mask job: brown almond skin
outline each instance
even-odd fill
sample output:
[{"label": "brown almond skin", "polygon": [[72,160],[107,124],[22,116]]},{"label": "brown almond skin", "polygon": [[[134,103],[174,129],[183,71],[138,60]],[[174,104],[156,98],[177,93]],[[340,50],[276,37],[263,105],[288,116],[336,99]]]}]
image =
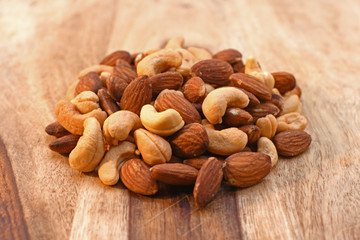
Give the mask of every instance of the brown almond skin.
[{"label": "brown almond skin", "polygon": [[57,152],[61,154],[67,154],[69,153],[75,148],[80,137],[80,136],[70,134],[61,137],[53,141],[49,144],[49,148],[53,151]]},{"label": "brown almond skin", "polygon": [[152,96],[152,87],[148,77],[146,76],[139,76],[139,77],[132,81],[127,87],[124,92],[120,102],[120,108],[123,110],[128,110],[133,112],[139,115],[141,110],[142,106],[151,102]]},{"label": "brown almond skin", "polygon": [[201,102],[204,100],[206,93],[205,84],[203,80],[199,77],[192,77],[184,84],[183,89],[184,96],[191,102],[194,103]]},{"label": "brown almond skin", "polygon": [[75,94],[77,95],[82,92],[85,91],[91,91],[95,93],[102,87],[101,81],[98,74],[95,72],[89,72],[80,78],[78,83],[75,89]]},{"label": "brown almond skin", "polygon": [[283,97],[277,94],[272,94],[272,98],[270,102],[279,108],[280,112],[281,112],[283,108],[283,104],[284,102]]},{"label": "brown almond skin", "polygon": [[118,102],[119,102],[125,90],[128,85],[128,82],[124,79],[115,75],[110,75],[110,77],[106,79],[106,84],[108,91],[109,95],[115,100]]},{"label": "brown almond skin", "polygon": [[57,137],[60,137],[71,134],[57,121],[56,121],[46,126],[45,130],[47,134]]},{"label": "brown almond skin", "polygon": [[275,73],[271,73],[274,78],[275,82],[274,88],[277,88],[281,94],[283,94],[295,88],[296,84],[296,80],[293,74],[285,72],[273,72]]},{"label": "brown almond skin", "polygon": [[253,185],[259,182],[267,175],[268,175],[271,169],[271,160],[269,156],[261,153],[255,152],[241,152],[230,155],[225,161],[224,173],[224,177],[229,184],[236,187],[248,187]]},{"label": "brown almond skin", "polygon": [[150,170],[152,178],[161,182],[171,185],[193,185],[195,182],[198,174],[198,170],[192,167],[185,164],[179,163],[167,163],[163,164],[160,164],[153,166]]},{"label": "brown almond skin", "polygon": [[180,73],[176,72],[165,72],[163,73],[157,74],[149,78],[150,81],[152,85],[152,90],[153,96],[155,96],[159,94],[162,90],[167,89],[179,89],[180,87],[183,83],[183,77]]},{"label": "brown almond skin", "polygon": [[101,89],[99,89],[97,94],[99,98],[100,107],[109,115],[113,114],[115,112],[120,110],[120,109],[115,100],[110,96],[105,88]]},{"label": "brown almond skin", "polygon": [[131,56],[129,52],[123,50],[119,50],[111,53],[104,58],[100,63],[101,64],[105,65],[114,66],[116,65],[116,61],[119,59],[121,59],[129,63],[130,64],[132,60]]},{"label": "brown almond skin", "polygon": [[191,158],[198,157],[206,151],[209,144],[209,139],[205,127],[198,123],[192,123],[185,126],[179,131],[169,138],[169,142],[171,145],[172,150],[174,155],[183,158]]},{"label": "brown almond skin", "polygon": [[195,168],[199,170],[202,166],[208,159],[210,157],[206,156],[200,156],[196,158],[185,159],[183,162],[185,164]]},{"label": "brown almond skin", "polygon": [[245,108],[245,110],[249,112],[253,117],[254,121],[257,121],[258,118],[264,117],[269,114],[276,116],[279,114],[280,110],[279,108],[270,102],[264,102],[266,103],[261,103],[255,106]]},{"label": "brown almond skin", "polygon": [[246,125],[239,127],[239,129],[246,133],[248,137],[248,144],[252,144],[256,143],[261,136],[261,131],[259,127],[255,125]]},{"label": "brown almond skin", "polygon": [[220,51],[213,55],[213,59],[217,59],[225,61],[229,63],[229,64],[233,64],[238,62],[242,60],[242,55],[238,50],[229,48],[231,49],[227,49]]},{"label": "brown almond skin", "polygon": [[115,65],[117,66],[113,67],[112,75],[114,75],[124,80],[128,83],[132,82],[132,81],[138,77],[136,72],[133,70],[131,66],[128,66],[128,64],[122,64],[118,65]]},{"label": "brown almond skin", "polygon": [[279,154],[286,157],[291,157],[296,156],[300,154],[306,150],[309,146],[312,140],[311,135],[302,130],[286,130],[275,135],[274,139],[274,143]]},{"label": "brown almond skin", "polygon": [[198,76],[196,77],[200,77],[203,81],[207,83],[212,84],[218,87],[221,86],[225,86],[229,85],[230,81],[229,78],[232,73],[233,75],[233,70],[231,65],[225,61],[216,59],[206,59],[208,60],[203,60],[198,62],[191,67],[190,72],[193,77]]},{"label": "brown almond skin", "polygon": [[152,178],[150,173],[149,168],[142,160],[138,159],[130,159],[124,163],[120,170],[120,175],[121,179],[124,184],[130,191],[144,195],[151,195],[155,194],[158,190],[158,186],[156,181]]},{"label": "brown almond skin", "polygon": [[235,74],[236,73],[240,73],[238,72],[242,73],[245,73],[245,64],[241,61],[238,62],[234,64],[232,64],[232,66]]},{"label": "brown almond skin", "polygon": [[214,157],[211,157],[202,165],[195,183],[193,193],[196,206],[199,208],[206,206],[214,197],[218,191],[222,181],[223,177],[222,163]]},{"label": "brown almond skin", "polygon": [[240,108],[233,108],[229,107],[231,108],[227,108],[225,114],[223,118],[224,123],[229,126],[232,127],[239,127],[237,126],[248,124],[252,122],[253,120],[253,118],[250,113]]},{"label": "brown almond skin", "polygon": [[237,87],[242,88],[252,93],[258,98],[265,101],[270,101],[271,99],[272,94],[270,89],[263,83],[255,77],[252,76],[244,73],[236,73],[231,75],[229,79],[230,79],[232,84]]},{"label": "brown almond skin", "polygon": [[260,101],[255,95],[248,91],[244,89],[240,88],[239,89],[241,90],[247,95],[249,99],[249,105],[248,103],[249,108],[251,106],[255,106],[261,103],[260,102]]},{"label": "brown almond skin", "polygon": [[195,108],[188,100],[183,97],[176,94],[176,93],[169,92],[164,94],[163,94],[156,99],[154,106],[157,111],[164,111],[170,108],[174,109],[179,112],[179,113],[182,117],[185,123],[186,124],[195,123],[199,123],[201,122],[201,118],[199,113]]}]

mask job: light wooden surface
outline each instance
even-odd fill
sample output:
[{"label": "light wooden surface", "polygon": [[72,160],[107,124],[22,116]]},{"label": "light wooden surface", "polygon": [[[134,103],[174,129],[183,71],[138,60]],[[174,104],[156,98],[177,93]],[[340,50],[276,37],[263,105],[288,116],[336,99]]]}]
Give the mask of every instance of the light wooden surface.
[{"label": "light wooden surface", "polygon": [[[360,239],[360,87],[360,2],[355,0],[292,1],[288,0],[176,1],[157,0],[147,1],[62,1],[1,1],[0,2],[0,180],[0,239],[257,239]],[[124,49],[135,52],[158,46],[174,35],[184,35],[188,45],[205,46],[214,52],[229,47],[237,48],[246,56],[253,55],[258,58],[263,68],[272,71],[282,70],[294,73],[303,91],[304,114],[310,120],[307,130],[314,140],[307,152],[293,159],[282,159],[262,183],[250,188],[238,190],[222,187],[215,200],[204,210],[196,210],[190,188],[165,188],[155,197],[145,197],[130,193],[120,183],[114,187],[104,187],[95,174],[82,174],[69,168],[66,158],[52,152],[46,147],[53,138],[45,134],[44,127],[54,120],[54,105],[65,96],[66,90],[81,69],[98,62],[107,53],[117,49]]]}]

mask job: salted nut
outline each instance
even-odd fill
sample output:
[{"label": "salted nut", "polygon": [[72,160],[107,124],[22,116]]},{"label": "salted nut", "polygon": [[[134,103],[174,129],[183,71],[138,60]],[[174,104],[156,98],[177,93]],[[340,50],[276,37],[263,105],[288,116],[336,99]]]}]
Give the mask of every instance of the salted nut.
[{"label": "salted nut", "polygon": [[163,49],[149,55],[144,58],[138,63],[137,68],[137,73],[139,76],[142,75],[146,75],[150,77],[162,72],[172,67],[179,67],[182,63],[182,57],[177,51],[169,49]]},{"label": "salted nut", "polygon": [[102,159],[105,152],[105,148],[102,133],[100,124],[96,118],[91,117],[84,120],[84,129],[83,136],[81,136],[75,148],[71,152],[69,156],[69,161],[70,167],[76,170],[83,172],[90,172],[94,170]]},{"label": "salted nut", "polygon": [[119,172],[121,164],[128,159],[135,158],[136,156],[135,152],[136,148],[135,144],[127,141],[123,141],[117,146],[112,146],[106,154],[104,158],[101,162],[99,166],[98,173],[100,180],[106,185],[113,185],[117,183],[119,179]]},{"label": "salted nut", "polygon": [[278,125],[277,130],[277,132],[281,132],[287,130],[295,130],[295,129],[299,130],[303,130],[306,128],[307,124],[307,120],[304,116],[297,112],[291,112],[293,113],[288,113],[281,116],[277,118]]},{"label": "salted nut", "polygon": [[269,114],[264,117],[258,119],[256,123],[256,127],[257,126],[260,128],[261,132],[261,136],[266,137],[270,139],[275,135],[277,129],[278,123],[276,119],[273,114]]},{"label": "salted nut", "polygon": [[227,107],[234,107],[243,108],[247,106],[249,102],[249,98],[244,92],[237,88],[233,87],[224,87],[213,90],[209,93],[204,100],[202,107],[203,112],[207,120],[212,124],[218,124],[222,123],[222,118],[226,111]]},{"label": "salted nut", "polygon": [[73,103],[78,111],[83,114],[89,113],[90,112],[100,107],[98,101],[99,103],[99,99],[98,97],[94,92],[90,91],[85,91],[83,92],[82,92],[73,99],[72,98],[71,103]]},{"label": "salted nut", "polygon": [[271,73],[263,71],[262,71],[260,66],[255,58],[251,56],[247,58],[245,66],[245,73],[251,75],[255,77],[261,81],[270,89],[274,88],[275,82],[275,80]]},{"label": "salted nut", "polygon": [[114,145],[118,145],[118,142],[124,140],[128,137],[130,132],[141,127],[142,127],[142,125],[140,119],[137,114],[134,113],[126,110],[121,110],[114,113],[107,118],[104,123],[103,130],[104,136],[107,142],[108,143]]},{"label": "salted nut", "polygon": [[171,158],[172,152],[170,144],[163,138],[144,129],[140,128],[134,132],[135,141],[141,154],[143,159],[147,164],[152,166],[154,165],[168,162]]},{"label": "salted nut", "polygon": [[142,107],[140,114],[140,118],[141,122],[146,129],[153,133],[157,134],[161,136],[169,136],[173,134],[179,130],[183,127],[185,123],[180,114],[176,110],[172,109],[168,109],[162,112],[157,112],[155,108],[152,105],[148,104]]},{"label": "salted nut", "polygon": [[200,60],[212,59],[212,56],[210,52],[204,48],[194,47],[188,47],[187,50],[193,55],[194,55],[197,60],[202,61]]},{"label": "salted nut", "polygon": [[290,96],[286,98],[285,98],[282,111],[281,111],[280,115],[284,115],[288,113],[295,112],[303,113],[302,112],[302,104],[300,101],[299,97],[295,94],[294,94]]},{"label": "salted nut", "polygon": [[258,140],[257,145],[257,152],[259,152],[267,155],[270,156],[271,160],[271,166],[274,167],[278,161],[278,154],[276,148],[274,144],[269,138],[265,137],[262,137]]},{"label": "salted nut", "polygon": [[55,113],[59,123],[67,130],[71,133],[75,135],[82,135],[84,130],[84,122],[87,118],[92,117],[96,118],[99,122],[101,127],[102,126],[107,116],[106,112],[103,111],[99,108],[92,111],[86,114],[82,114],[78,111],[76,109],[75,105],[70,102],[64,100],[60,100],[62,101],[59,101],[55,108]]},{"label": "salted nut", "polygon": [[214,126],[213,126],[205,121],[202,122],[206,130],[209,140],[208,151],[215,154],[222,155],[226,156],[234,153],[239,152],[244,149],[247,143],[248,139],[247,134],[237,128],[234,127],[221,130],[215,130]]}]

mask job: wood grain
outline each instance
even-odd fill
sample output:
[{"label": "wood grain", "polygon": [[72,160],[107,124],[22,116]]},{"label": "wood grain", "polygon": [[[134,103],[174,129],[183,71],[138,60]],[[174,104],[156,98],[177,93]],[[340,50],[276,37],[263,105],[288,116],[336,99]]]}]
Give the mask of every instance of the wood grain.
[{"label": "wood grain", "polygon": [[[0,146],[0,239],[170,239],[360,239],[360,110],[358,66],[360,62],[360,2],[355,0],[329,0],[296,2],[287,0],[199,1],[135,0],[81,1],[61,0],[47,1],[0,1],[0,33],[3,39],[0,43]],[[104,187],[95,174],[82,174],[70,169],[66,157],[48,151],[47,145],[53,138],[45,135],[44,127],[54,120],[54,105],[65,97],[66,89],[75,79],[80,70],[101,60],[106,53],[120,49],[136,52],[160,46],[169,38],[176,35],[186,36],[186,45],[203,46],[214,52],[231,47],[240,50],[245,57],[255,55],[264,69],[271,71],[287,71],[294,74],[303,91],[302,97],[304,114],[309,120],[307,131],[312,135],[313,141],[309,149],[297,158],[281,159],[264,181],[250,188],[236,190],[223,186],[214,201],[206,209],[196,210],[190,189],[163,187],[155,197],[145,197],[130,193],[119,183],[114,187]]]}]

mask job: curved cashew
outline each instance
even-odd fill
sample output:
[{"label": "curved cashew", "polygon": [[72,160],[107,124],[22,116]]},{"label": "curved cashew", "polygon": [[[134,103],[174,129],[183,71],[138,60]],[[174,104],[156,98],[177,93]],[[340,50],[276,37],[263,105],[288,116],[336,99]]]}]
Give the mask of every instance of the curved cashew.
[{"label": "curved cashew", "polygon": [[290,96],[286,98],[285,98],[282,111],[281,111],[280,115],[284,115],[288,113],[295,112],[303,113],[302,112],[302,104],[299,98],[296,94],[294,94]]},{"label": "curved cashew", "polygon": [[271,162],[272,168],[278,161],[278,154],[276,148],[274,144],[269,138],[265,137],[260,137],[257,143],[257,152],[259,152],[267,155],[270,156],[271,160]]},{"label": "curved cashew", "polygon": [[101,127],[97,119],[91,117],[84,120],[84,129],[83,136],[81,136],[75,148],[71,152],[69,156],[69,163],[71,168],[84,172],[89,172],[93,171],[101,160],[105,152],[105,148],[102,134]]},{"label": "curved cashew", "polygon": [[282,131],[295,129],[299,130],[303,130],[305,129],[307,125],[307,121],[306,117],[297,112],[291,112],[293,113],[288,113],[281,116],[277,118],[278,125],[277,132],[282,132]]},{"label": "curved cashew", "polygon": [[68,88],[66,95],[66,100],[69,101],[70,101],[75,98],[76,94],[76,91],[75,91],[77,84],[78,86],[79,80],[78,78],[77,80],[72,83]]},{"label": "curved cashew", "polygon": [[76,109],[75,105],[70,102],[64,100],[60,100],[57,104],[55,108],[55,112],[58,122],[67,130],[71,133],[75,135],[82,135],[84,130],[84,121],[88,118],[92,117],[96,118],[99,122],[101,127],[102,126],[107,116],[106,112],[103,111],[99,108],[85,114],[80,114],[80,112],[76,110]]},{"label": "curved cashew", "polygon": [[275,80],[271,73],[267,72],[261,70],[261,68],[259,64],[255,58],[251,56],[247,58],[245,66],[245,73],[251,75],[255,77],[264,83],[269,89],[273,89],[273,88],[275,84]]},{"label": "curved cashew", "polygon": [[202,122],[204,126],[208,135],[209,139],[208,151],[215,154],[228,156],[229,155],[239,152],[244,149],[248,141],[247,134],[237,128],[233,127],[225,129],[219,131],[214,129],[213,125],[206,123],[206,120]]},{"label": "curved cashew", "polygon": [[179,53],[182,58],[182,62],[180,66],[176,68],[176,71],[180,73],[181,75],[185,76],[189,76],[190,74],[190,69],[193,65],[199,61],[193,54],[186,50],[181,48],[175,50]]},{"label": "curved cashew", "polygon": [[154,165],[168,162],[171,159],[172,151],[170,144],[163,138],[144,129],[139,129],[135,130],[134,135],[136,144],[141,154],[144,161],[148,164],[152,166]]},{"label": "curved cashew", "polygon": [[82,92],[73,99],[70,102],[74,104],[77,109],[80,113],[85,114],[90,112],[100,107],[98,103],[99,101],[98,95],[91,91],[86,91]]},{"label": "curved cashew", "polygon": [[223,87],[214,90],[209,93],[206,97],[203,103],[202,108],[204,114],[206,118],[211,124],[215,124],[222,123],[222,118],[224,115],[227,107],[234,107],[243,108],[247,106],[249,102],[249,98],[244,92],[237,88],[233,87]]},{"label": "curved cashew", "polygon": [[95,65],[88,67],[84,69],[78,74],[78,76],[79,80],[80,78],[90,72],[97,72],[95,73],[101,74],[103,72],[110,72],[110,74],[113,70],[113,68],[112,66],[104,65]]},{"label": "curved cashew", "polygon": [[179,36],[175,37],[174,37],[170,39],[167,43],[165,47],[165,49],[175,49],[182,48],[184,44],[184,38]]},{"label": "curved cashew", "polygon": [[112,146],[103,159],[100,164],[98,170],[98,174],[101,181],[106,185],[113,185],[117,183],[119,179],[119,171],[122,163],[127,160],[136,157],[135,151],[136,149],[136,145],[132,143],[127,141],[123,141],[117,146]]},{"label": "curved cashew", "polygon": [[137,68],[137,73],[139,76],[142,75],[147,75],[150,77],[162,72],[172,67],[178,67],[181,65],[182,61],[181,55],[174,50],[168,49],[163,49],[156,52],[145,57],[138,63]]},{"label": "curved cashew", "polygon": [[245,67],[245,73],[247,74],[251,74],[253,72],[262,72],[262,70],[258,62],[253,56],[249,56],[246,60]]},{"label": "curved cashew", "polygon": [[162,112],[157,112],[155,108],[152,105],[148,104],[142,107],[140,114],[140,118],[141,122],[146,129],[152,132],[161,136],[167,136],[171,135],[179,130],[183,127],[185,123],[180,114],[176,110],[172,109],[168,109]]},{"label": "curved cashew", "polygon": [[187,50],[194,55],[197,60],[202,61],[200,60],[212,59],[212,55],[209,51],[204,48],[194,47],[188,47]]},{"label": "curved cashew", "polygon": [[274,115],[270,114],[269,114],[264,117],[260,118],[257,120],[256,125],[257,126],[260,128],[261,132],[261,136],[266,137],[270,139],[275,135],[277,129],[278,123]]},{"label": "curved cashew", "polygon": [[104,136],[106,141],[110,144],[114,145],[118,145],[118,142],[121,141],[126,140],[129,135],[131,131],[139,128],[143,126],[142,125],[140,119],[137,114],[133,113],[133,112],[125,110],[121,110],[114,113],[107,118],[104,123],[103,130]]}]

